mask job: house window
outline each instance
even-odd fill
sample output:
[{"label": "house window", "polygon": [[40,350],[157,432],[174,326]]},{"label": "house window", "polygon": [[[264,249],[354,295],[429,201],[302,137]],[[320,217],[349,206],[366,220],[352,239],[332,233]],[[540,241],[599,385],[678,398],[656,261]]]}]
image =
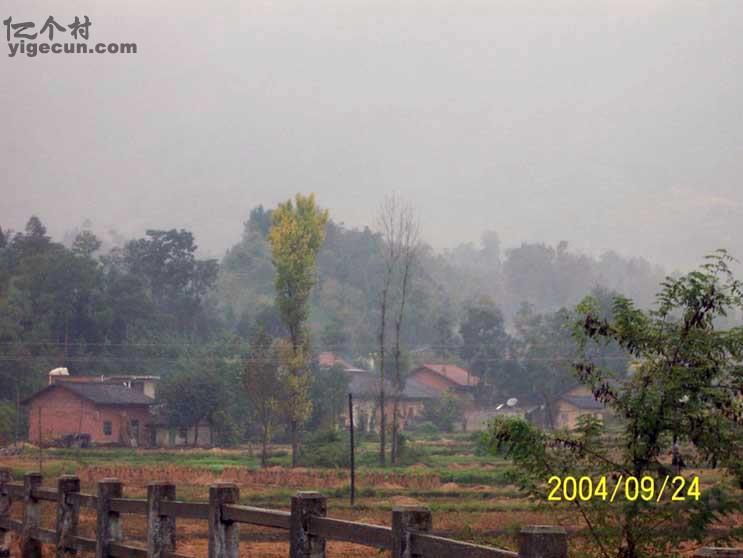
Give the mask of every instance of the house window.
[{"label": "house window", "polygon": [[112,434],[112,425],[111,421],[104,421],[103,424],[103,434],[107,436],[111,436]]}]

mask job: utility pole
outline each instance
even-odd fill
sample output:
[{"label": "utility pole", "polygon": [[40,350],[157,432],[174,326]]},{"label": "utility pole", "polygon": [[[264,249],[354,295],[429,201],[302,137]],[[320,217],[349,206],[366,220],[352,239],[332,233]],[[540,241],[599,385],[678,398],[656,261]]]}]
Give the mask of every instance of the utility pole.
[{"label": "utility pole", "polygon": [[355,452],[354,429],[353,406],[353,398],[351,393],[348,394],[349,418],[350,446],[350,503],[353,507],[355,500]]},{"label": "utility pole", "polygon": [[43,446],[42,423],[42,412],[41,405],[39,405],[38,410],[37,416],[38,422],[39,444],[38,462],[39,464],[39,473],[43,473]]},{"label": "utility pole", "polygon": [[15,424],[14,445],[17,449],[18,445],[20,432],[20,388],[19,383],[16,377],[16,399],[15,420]]}]

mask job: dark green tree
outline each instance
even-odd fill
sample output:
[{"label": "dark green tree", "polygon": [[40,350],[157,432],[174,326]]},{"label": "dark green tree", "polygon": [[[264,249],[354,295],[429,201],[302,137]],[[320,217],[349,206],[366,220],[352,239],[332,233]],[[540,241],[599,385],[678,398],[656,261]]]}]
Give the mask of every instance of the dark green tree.
[{"label": "dark green tree", "polygon": [[99,250],[102,244],[100,240],[89,230],[84,230],[78,234],[75,239],[72,246],[72,252],[79,256],[90,258],[95,252]]},{"label": "dark green tree", "polygon": [[434,324],[435,335],[433,345],[433,351],[440,359],[449,359],[458,354],[461,347],[461,340],[455,330],[456,325],[452,317],[449,312],[444,311],[436,320]]},{"label": "dark green tree", "polygon": [[329,368],[317,368],[313,373],[313,383],[310,389],[310,397],[312,401],[312,416],[309,422],[310,427],[314,429],[334,430],[338,428],[340,416],[346,409],[350,378],[341,365],[336,365]]},{"label": "dark green tree", "polygon": [[507,383],[503,376],[506,369],[505,363],[510,356],[510,348],[511,340],[505,329],[505,323],[502,313],[490,299],[483,298],[473,303],[469,304],[465,310],[465,314],[460,330],[463,342],[461,354],[468,364],[470,369],[480,380],[478,396],[488,402],[492,402],[495,392]]},{"label": "dark green tree", "polygon": [[205,297],[216,281],[218,268],[217,260],[198,260],[195,254],[197,248],[193,236],[188,230],[170,230],[148,230],[145,238],[132,241],[127,244],[121,257],[121,262],[128,273],[143,279],[154,303],[160,312],[169,322],[169,327],[178,330],[186,336],[192,336],[196,334],[207,335],[204,310]]},{"label": "dark green tree", "polygon": [[464,421],[464,412],[462,400],[447,392],[443,394],[441,398],[427,400],[424,405],[422,416],[423,420],[433,423],[441,430],[445,432],[453,432],[457,426],[461,426]]},{"label": "dark green tree", "polygon": [[349,354],[351,347],[351,338],[344,326],[343,320],[338,316],[333,316],[328,324],[323,328],[321,338],[322,348],[342,355]]},{"label": "dark green tree", "polygon": [[191,362],[167,376],[161,383],[159,390],[159,399],[164,405],[164,411],[170,425],[174,427],[193,428],[195,432],[192,444],[197,447],[199,441],[199,425],[205,422],[210,422],[213,416],[225,402],[228,397],[224,383],[216,371],[214,361],[199,359]]},{"label": "dark green tree", "polygon": [[[650,479],[659,492],[666,476],[678,473],[669,466],[667,458],[675,444],[686,448],[688,460],[718,464],[730,474],[730,480],[705,489],[697,500],[687,489],[683,491],[686,501],[657,500],[657,491],[632,501],[622,499],[611,503],[601,498],[573,503],[585,520],[598,554],[604,557],[631,558],[675,555],[679,544],[689,537],[704,542],[711,522],[729,513],[741,511],[741,489],[743,485],[743,409],[740,396],[743,383],[743,328],[716,329],[716,320],[743,306],[743,284],[734,278],[729,268],[730,256],[719,251],[697,270],[663,283],[655,310],[641,311],[626,297],[615,296],[611,319],[604,316],[598,298],[589,297],[578,306],[575,331],[582,353],[574,365],[580,382],[590,387],[595,397],[611,409],[624,427],[616,446],[600,435],[600,424],[584,422],[576,433],[545,433],[519,420],[496,420],[490,438],[493,449],[506,450],[524,472],[523,485],[535,495],[546,498],[545,480],[552,475],[591,476],[596,484],[599,477]],[[638,361],[633,374],[626,378],[617,377],[617,371],[603,365],[593,352],[595,343],[614,343]],[[728,533],[733,537],[743,535],[739,528]],[[686,478],[686,487],[693,487],[693,478]]]}]

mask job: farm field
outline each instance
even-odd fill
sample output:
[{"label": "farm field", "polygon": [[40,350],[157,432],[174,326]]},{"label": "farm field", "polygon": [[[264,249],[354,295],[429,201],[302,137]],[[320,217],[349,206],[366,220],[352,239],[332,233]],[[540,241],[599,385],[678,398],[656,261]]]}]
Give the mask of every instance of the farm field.
[{"label": "farm field", "polygon": [[[124,482],[125,497],[145,498],[147,482],[165,479],[176,483],[178,500],[206,501],[210,484],[220,481],[235,482],[240,488],[242,504],[288,510],[291,495],[300,490],[316,490],[328,497],[328,515],[337,518],[389,526],[391,509],[396,505],[423,504],[433,509],[434,533],[464,541],[515,549],[517,529],[526,524],[552,524],[565,526],[570,534],[571,556],[583,555],[584,533],[577,512],[569,508],[558,509],[527,499],[513,483],[513,470],[508,462],[496,457],[476,455],[475,444],[468,435],[450,435],[437,439],[425,439],[412,442],[420,461],[406,467],[382,469],[371,465],[377,446],[369,441],[359,449],[359,461],[364,463],[357,472],[357,497],[354,507],[349,504],[349,476],[347,468],[288,468],[287,448],[275,445],[269,468],[260,469],[254,448],[168,451],[117,449],[44,449],[42,466],[47,486],[60,474],[78,474],[84,491],[94,493],[96,480],[113,476]],[[241,526],[241,556],[284,557],[289,555],[285,532],[262,527]],[[207,522],[178,519],[178,551],[195,556],[206,556]],[[28,449],[20,456],[0,458],[0,466],[10,467],[18,479],[25,471],[39,470],[38,450]],[[331,541],[328,556],[370,557],[385,555],[376,549]],[[145,517],[127,515],[124,519],[124,532],[129,542],[143,542],[145,534]],[[90,510],[81,512],[81,535],[93,536],[94,516]],[[54,505],[44,503],[44,525],[52,527],[54,519]],[[714,471],[704,474],[705,482],[715,482]],[[14,505],[14,514],[19,518],[19,509]]]}]

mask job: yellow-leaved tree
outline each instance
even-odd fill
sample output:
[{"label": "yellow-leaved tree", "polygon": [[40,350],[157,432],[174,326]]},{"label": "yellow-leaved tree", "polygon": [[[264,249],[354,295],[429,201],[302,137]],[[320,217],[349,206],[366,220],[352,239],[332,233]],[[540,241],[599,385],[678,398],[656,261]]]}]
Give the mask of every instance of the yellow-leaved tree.
[{"label": "yellow-leaved tree", "polygon": [[272,225],[268,237],[272,251],[272,260],[276,270],[275,288],[277,305],[281,317],[289,332],[290,354],[286,354],[282,360],[289,372],[285,377],[283,407],[290,428],[292,444],[292,466],[296,465],[298,453],[298,431],[311,413],[309,390],[310,381],[307,375],[309,359],[308,337],[306,333],[306,324],[309,314],[309,297],[316,280],[316,259],[325,237],[325,226],[328,220],[328,212],[317,206],[314,194],[306,196],[297,193],[294,200],[289,200],[279,205],[272,215]]}]

